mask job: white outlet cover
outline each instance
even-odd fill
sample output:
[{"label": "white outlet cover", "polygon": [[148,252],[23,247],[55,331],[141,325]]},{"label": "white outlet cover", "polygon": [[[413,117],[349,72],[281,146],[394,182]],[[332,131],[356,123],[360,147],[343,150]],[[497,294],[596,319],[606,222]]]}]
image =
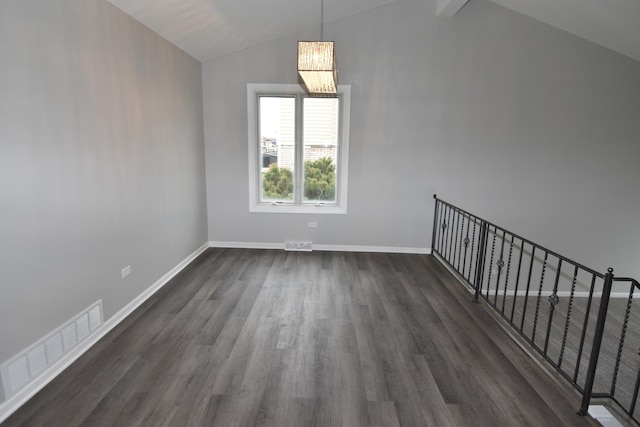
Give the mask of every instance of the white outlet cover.
[{"label": "white outlet cover", "polygon": [[129,265],[125,267],[121,270],[122,277],[123,279],[127,277],[132,273],[132,269],[130,265]]}]

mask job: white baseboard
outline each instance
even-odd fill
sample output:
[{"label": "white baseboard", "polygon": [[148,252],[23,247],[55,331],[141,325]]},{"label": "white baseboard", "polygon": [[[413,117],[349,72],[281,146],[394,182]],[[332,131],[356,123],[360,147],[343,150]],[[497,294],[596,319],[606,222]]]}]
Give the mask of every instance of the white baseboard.
[{"label": "white baseboard", "polygon": [[269,243],[247,242],[235,242],[213,241],[209,241],[209,247],[216,248],[229,248],[252,249],[280,249],[284,250],[284,242],[280,243]]},{"label": "white baseboard", "polygon": [[319,245],[314,245],[314,249],[318,250],[331,251],[363,252],[388,253],[424,254],[431,254],[431,248],[399,247],[390,247],[368,246],[340,245]]},{"label": "white baseboard", "polygon": [[205,243],[162,277],[114,315],[106,321],[103,327],[108,328],[107,332],[114,328],[114,327],[122,321],[156,292],[160,289],[189,264],[207,249],[209,246]]},{"label": "white baseboard", "polygon": [[208,243],[199,248],[182,261],[114,315],[103,323],[100,327],[90,334],[87,338],[65,355],[42,374],[18,392],[0,404],[0,424],[38,392],[67,368],[143,303],[209,247]]},{"label": "white baseboard", "polygon": [[[355,245],[333,245],[313,244],[313,250],[327,251],[360,252],[395,253],[420,254],[431,254],[431,248],[400,247],[359,246]],[[232,242],[210,241],[208,246],[215,248],[233,248],[256,249],[284,249],[284,243],[267,243],[245,242]]]}]

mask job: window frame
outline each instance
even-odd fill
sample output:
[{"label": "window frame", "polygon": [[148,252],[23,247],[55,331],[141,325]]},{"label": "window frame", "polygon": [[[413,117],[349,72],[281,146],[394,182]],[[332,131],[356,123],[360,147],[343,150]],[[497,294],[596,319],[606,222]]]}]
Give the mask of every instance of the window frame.
[{"label": "window frame", "polygon": [[[339,107],[338,162],[336,170],[337,187],[336,192],[336,202],[331,204],[317,203],[306,203],[302,201],[291,203],[273,203],[260,201],[260,176],[258,167],[261,163],[259,136],[259,96],[294,96],[301,99],[307,95],[301,86],[296,84],[247,84],[248,151],[249,181],[249,211],[261,213],[296,213],[319,214],[347,214],[347,206],[349,146],[351,85],[339,85],[337,92],[340,98]],[[302,138],[302,129],[296,129],[296,151],[301,154],[304,148]],[[296,167],[303,168],[302,157],[296,155]],[[296,122],[303,119],[297,117],[299,110],[296,106]],[[304,186],[303,182],[297,185]],[[298,190],[294,189],[296,195]]]}]

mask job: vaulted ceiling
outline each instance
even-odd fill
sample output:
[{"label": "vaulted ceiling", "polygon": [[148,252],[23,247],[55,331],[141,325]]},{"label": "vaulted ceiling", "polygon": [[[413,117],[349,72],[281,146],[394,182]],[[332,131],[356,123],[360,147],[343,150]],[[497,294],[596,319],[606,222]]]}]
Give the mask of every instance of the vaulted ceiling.
[{"label": "vaulted ceiling", "polygon": [[[202,62],[239,50],[310,28],[318,28],[318,38],[321,9],[319,0],[107,0]],[[640,61],[640,0],[492,0],[493,2],[633,58]],[[383,5],[404,0],[324,0],[324,21],[328,22]],[[440,2],[458,4],[454,9],[458,9],[466,0],[437,0]]]},{"label": "vaulted ceiling", "polygon": [[640,0],[491,0],[496,3],[523,14],[628,56],[640,61]]}]

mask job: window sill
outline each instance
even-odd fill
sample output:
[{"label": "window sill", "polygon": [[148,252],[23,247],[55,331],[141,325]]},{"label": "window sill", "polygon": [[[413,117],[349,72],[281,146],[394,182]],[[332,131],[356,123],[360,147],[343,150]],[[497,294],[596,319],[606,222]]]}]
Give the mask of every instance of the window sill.
[{"label": "window sill", "polygon": [[252,213],[274,213],[297,214],[346,214],[347,212],[346,207],[338,206],[309,206],[311,205],[304,206],[260,204],[258,205],[251,205],[249,211]]}]

